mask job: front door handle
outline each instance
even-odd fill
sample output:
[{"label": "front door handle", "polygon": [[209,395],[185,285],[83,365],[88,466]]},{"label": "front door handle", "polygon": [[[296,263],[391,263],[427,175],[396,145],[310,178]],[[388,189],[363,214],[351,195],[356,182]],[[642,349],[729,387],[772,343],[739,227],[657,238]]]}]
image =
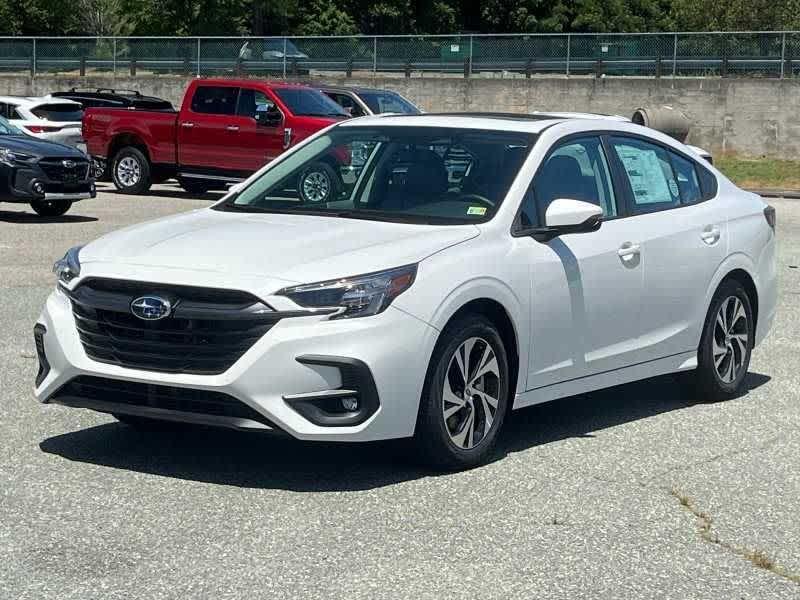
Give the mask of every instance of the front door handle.
[{"label": "front door handle", "polygon": [[238,132],[240,128],[236,125],[230,125],[226,127],[227,130],[231,132]]},{"label": "front door handle", "polygon": [[701,238],[704,243],[708,245],[713,245],[717,243],[721,237],[721,233],[719,229],[715,226],[706,226],[703,230],[701,234]]},{"label": "front door handle", "polygon": [[192,122],[182,122],[181,125],[182,127],[187,128],[192,128],[194,127],[194,123]]},{"label": "front door handle", "polygon": [[641,245],[629,242],[625,242],[618,250],[618,256],[624,260],[630,260],[632,257],[640,255],[641,250],[640,246]]}]

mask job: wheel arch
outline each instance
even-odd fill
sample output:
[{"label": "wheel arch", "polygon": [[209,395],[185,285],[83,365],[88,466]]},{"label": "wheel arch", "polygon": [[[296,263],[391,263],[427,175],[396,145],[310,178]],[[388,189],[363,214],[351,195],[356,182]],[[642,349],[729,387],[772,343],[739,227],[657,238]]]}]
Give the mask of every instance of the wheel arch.
[{"label": "wheel arch", "polygon": [[732,279],[738,281],[745,289],[749,297],[753,313],[754,329],[757,334],[759,311],[760,287],[755,264],[748,256],[742,253],[738,253],[730,256],[720,264],[711,281],[706,293],[705,303],[702,307],[702,314],[700,322],[701,331],[704,326],[707,313],[714,295],[719,287],[726,281]]},{"label": "wheel arch", "polygon": [[135,147],[144,154],[148,161],[152,163],[152,159],[148,148],[142,137],[137,134],[129,132],[122,132],[114,135],[109,146],[108,155],[106,159],[110,169],[113,165],[113,162],[118,152],[124,148],[130,146]]}]

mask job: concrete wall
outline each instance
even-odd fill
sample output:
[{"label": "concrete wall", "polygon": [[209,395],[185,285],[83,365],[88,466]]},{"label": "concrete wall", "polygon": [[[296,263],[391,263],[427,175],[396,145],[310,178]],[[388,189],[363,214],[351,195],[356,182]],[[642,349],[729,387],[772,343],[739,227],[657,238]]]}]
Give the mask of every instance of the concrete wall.
[{"label": "concrete wall", "polygon": [[[336,79],[337,83],[391,88],[398,91],[428,111],[486,111],[523,112],[537,110],[582,111],[631,115],[636,107],[668,104],[686,113],[694,123],[688,142],[706,148],[714,153],[727,152],[750,156],[766,156],[791,159],[800,158],[800,80],[779,80],[700,78],[672,79],[555,77],[513,78],[425,78],[368,78]],[[169,76],[142,76],[135,78],[92,78],[38,77],[34,80],[24,76],[0,76],[0,94],[38,95],[75,86],[84,87],[114,86],[135,89],[179,103],[188,78]]]}]

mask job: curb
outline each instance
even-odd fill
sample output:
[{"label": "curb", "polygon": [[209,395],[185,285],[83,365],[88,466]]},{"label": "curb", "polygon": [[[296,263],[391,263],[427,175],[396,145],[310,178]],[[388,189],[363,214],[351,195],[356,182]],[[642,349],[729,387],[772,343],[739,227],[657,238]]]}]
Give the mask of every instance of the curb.
[{"label": "curb", "polygon": [[767,188],[768,189],[748,189],[745,190],[757,194],[763,197],[793,199],[800,199],[800,190],[787,190]]}]

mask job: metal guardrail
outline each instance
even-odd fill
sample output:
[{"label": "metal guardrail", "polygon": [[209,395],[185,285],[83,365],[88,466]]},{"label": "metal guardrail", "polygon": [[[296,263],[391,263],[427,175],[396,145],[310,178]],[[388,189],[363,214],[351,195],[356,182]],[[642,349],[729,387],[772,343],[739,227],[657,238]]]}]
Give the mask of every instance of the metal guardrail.
[{"label": "metal guardrail", "polygon": [[537,74],[670,77],[699,76],[800,77],[800,32],[796,31],[764,32],[651,33],[631,34],[537,34],[421,36],[287,37],[0,37],[0,73],[29,74],[34,77],[49,74],[132,76],[147,74],[177,74],[199,76],[239,74],[244,75],[286,77],[335,72],[350,76],[382,74],[410,77],[428,73],[467,77],[494,74],[530,77]]}]

